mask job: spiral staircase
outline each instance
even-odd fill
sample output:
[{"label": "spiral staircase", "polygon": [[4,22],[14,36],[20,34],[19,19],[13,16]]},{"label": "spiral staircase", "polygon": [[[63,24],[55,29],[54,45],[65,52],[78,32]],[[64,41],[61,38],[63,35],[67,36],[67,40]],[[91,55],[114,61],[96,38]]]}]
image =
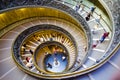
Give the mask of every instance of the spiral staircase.
[{"label": "spiral staircase", "polygon": [[[120,1],[118,0],[84,0],[81,4],[79,0],[11,0],[7,2],[3,0],[1,0],[0,3],[0,61],[0,80],[39,80],[47,80],[45,79],[55,80],[55,79],[59,80],[63,79],[68,80],[120,80],[120,78],[115,79],[116,75],[120,75],[120,63],[119,65],[120,55],[120,16]],[[93,47],[94,44],[101,39],[101,36],[106,32],[110,33],[103,43],[99,42],[97,46]],[[90,11],[91,6],[96,6],[96,10],[92,13],[89,21],[86,21],[85,18]],[[84,8],[80,11],[75,11],[75,7],[79,2]],[[102,16],[99,23],[97,20],[97,17],[101,14]],[[26,58],[30,58],[27,62]],[[49,66],[48,64],[49,61]]]}]

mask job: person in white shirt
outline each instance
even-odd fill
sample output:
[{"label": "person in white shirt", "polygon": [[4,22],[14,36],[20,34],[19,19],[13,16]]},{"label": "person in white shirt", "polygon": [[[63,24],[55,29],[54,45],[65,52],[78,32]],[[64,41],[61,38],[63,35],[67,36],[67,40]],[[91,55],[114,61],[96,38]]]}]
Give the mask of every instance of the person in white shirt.
[{"label": "person in white shirt", "polygon": [[95,20],[96,20],[96,22],[100,23],[100,21],[102,18],[101,14],[99,15],[98,16]]}]

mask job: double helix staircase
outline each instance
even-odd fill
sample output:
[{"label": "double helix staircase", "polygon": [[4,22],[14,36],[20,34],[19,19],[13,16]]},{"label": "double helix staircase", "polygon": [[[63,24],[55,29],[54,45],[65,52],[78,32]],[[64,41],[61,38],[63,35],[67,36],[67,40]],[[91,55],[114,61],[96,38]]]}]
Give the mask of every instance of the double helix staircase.
[{"label": "double helix staircase", "polygon": [[[107,37],[103,43],[99,43],[96,48],[91,48],[91,52],[87,55],[86,52],[87,42],[85,34],[81,31],[73,24],[60,19],[46,17],[37,19],[31,18],[31,21],[28,20],[29,22],[21,24],[21,22],[18,22],[19,25],[13,29],[10,30],[0,37],[0,68],[0,80],[7,80],[9,79],[14,80],[18,79],[27,80],[38,80],[38,78],[33,77],[23,72],[19,69],[17,67],[12,58],[11,51],[14,42],[17,37],[24,31],[29,28],[33,26],[45,24],[50,24],[61,27],[62,28],[70,33],[74,38],[76,42],[77,46],[78,53],[76,58],[75,50],[74,46],[69,46],[70,39],[66,38],[65,39],[64,43],[62,43],[62,37],[64,36],[58,36],[53,39],[53,40],[63,44],[66,47],[70,54],[70,60],[71,60],[69,64],[70,72],[76,71],[76,75],[74,75],[70,77],[74,77],[70,79],[75,80],[109,80],[113,77],[111,76],[114,75],[120,71],[119,62],[119,52],[120,54],[119,45],[119,22],[116,22],[117,21],[117,17],[113,15],[118,13],[112,13],[114,19],[116,19],[115,24],[114,23],[115,29],[115,33],[114,31],[114,27],[113,29],[109,26],[113,26],[108,20],[108,16],[104,14],[100,8],[96,6],[97,7],[95,11],[92,15],[89,21],[86,21],[90,28],[92,36],[92,39],[93,45],[96,40],[100,40],[100,39],[104,32],[110,32],[109,36]],[[38,39],[41,39],[45,41],[49,41],[51,36],[51,32],[50,34],[46,34],[35,37],[33,36],[27,41],[26,42],[26,51],[24,52],[29,53],[30,48],[34,53],[34,50],[43,42],[38,41]],[[85,18],[90,11],[90,7],[95,5],[91,2],[86,0],[82,2],[85,7],[84,10],[81,12],[75,12],[78,13],[83,17],[85,20]],[[69,0],[58,0],[57,2],[68,6],[72,8],[77,5],[77,1]],[[32,72],[39,74],[44,74],[41,70],[41,72],[37,70],[35,66],[31,68],[26,68]],[[102,14],[102,17],[99,24],[96,20],[99,14]],[[114,2],[109,0],[110,1],[105,0],[106,3],[108,3],[108,7],[111,2],[113,6]],[[85,75],[79,76],[77,76],[82,74],[78,71],[83,71],[86,70]],[[93,33],[92,32],[95,25],[98,25],[97,29],[95,30],[95,34]],[[98,64],[100,64],[100,62],[102,66],[103,62],[105,64],[101,67],[100,68],[96,69]],[[113,41],[116,47],[115,49],[111,48],[111,44],[112,44],[114,48]],[[112,38],[115,36],[115,38],[118,38],[118,41]],[[108,50],[111,49],[112,51],[108,53]],[[29,56],[24,54],[23,54],[22,56]],[[65,76],[61,77],[64,78],[68,78]],[[92,70],[94,70],[95,71],[90,72],[88,72]],[[111,11],[111,7],[109,7],[110,9]],[[95,70],[92,68],[95,68],[96,70]],[[81,63],[78,62],[80,61]]]}]

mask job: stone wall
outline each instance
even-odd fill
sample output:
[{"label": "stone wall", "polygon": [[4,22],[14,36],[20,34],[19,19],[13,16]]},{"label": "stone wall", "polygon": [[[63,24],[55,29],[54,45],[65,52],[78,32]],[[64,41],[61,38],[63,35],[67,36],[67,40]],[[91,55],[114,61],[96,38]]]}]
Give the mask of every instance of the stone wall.
[{"label": "stone wall", "polygon": [[113,52],[111,51],[119,44],[120,46],[120,0],[104,0],[104,1],[109,8],[112,14],[114,21],[114,25],[115,31],[113,41],[111,46],[108,52],[107,53]]}]

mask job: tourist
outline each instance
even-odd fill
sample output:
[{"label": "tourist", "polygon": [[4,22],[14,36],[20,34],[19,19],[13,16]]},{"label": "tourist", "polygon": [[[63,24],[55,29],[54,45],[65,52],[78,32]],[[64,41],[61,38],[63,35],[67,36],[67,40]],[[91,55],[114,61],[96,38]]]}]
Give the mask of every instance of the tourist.
[{"label": "tourist", "polygon": [[31,57],[29,61],[29,63],[32,63],[33,62],[32,57]]},{"label": "tourist", "polygon": [[77,12],[80,8],[80,5],[78,3],[75,7],[75,11]]},{"label": "tourist", "polygon": [[81,60],[79,59],[76,61],[79,65],[81,62]]},{"label": "tourist", "polygon": [[80,9],[77,11],[81,13],[83,11],[85,7],[83,4],[81,4]]},{"label": "tourist", "polygon": [[23,51],[27,50],[26,49],[26,45],[25,43],[22,47]]},{"label": "tourist", "polygon": [[99,15],[98,16],[95,20],[96,20],[96,22],[100,23],[100,21],[102,18],[101,14]]},{"label": "tourist", "polygon": [[63,61],[67,58],[65,56],[62,56],[62,61]]},{"label": "tourist", "polygon": [[31,68],[33,67],[33,63],[31,63],[27,62],[26,67]]},{"label": "tourist", "polygon": [[26,57],[26,61],[29,62],[30,58],[31,57]]},{"label": "tourist", "polygon": [[33,52],[30,48],[29,52],[33,55]]},{"label": "tourist", "polygon": [[105,39],[107,36],[108,38],[109,32],[105,32],[102,36],[100,40],[101,44]]},{"label": "tourist", "polygon": [[47,67],[50,68],[52,68],[52,65],[49,63],[47,63]]},{"label": "tourist", "polygon": [[99,44],[99,40],[96,40],[94,44],[93,43],[92,48],[94,48]]},{"label": "tourist", "polygon": [[95,33],[96,35],[97,31],[99,24],[95,24],[93,28],[91,30],[94,35]]},{"label": "tourist", "polygon": [[56,57],[54,58],[55,64],[56,65],[58,65],[58,61]]},{"label": "tourist", "polygon": [[93,13],[95,11],[96,7],[94,7],[94,6],[90,8],[90,13]]},{"label": "tourist", "polygon": [[26,57],[26,61],[30,63],[32,63],[32,58],[30,57]]},{"label": "tourist", "polygon": [[88,13],[86,17],[85,16],[86,21],[89,21],[90,19],[91,13]]},{"label": "tourist", "polygon": [[63,44],[65,40],[65,39],[62,35],[61,43]]},{"label": "tourist", "polygon": [[41,42],[45,42],[45,41],[41,36],[40,40]]},{"label": "tourist", "polygon": [[22,45],[25,47],[26,47],[26,44]]}]

